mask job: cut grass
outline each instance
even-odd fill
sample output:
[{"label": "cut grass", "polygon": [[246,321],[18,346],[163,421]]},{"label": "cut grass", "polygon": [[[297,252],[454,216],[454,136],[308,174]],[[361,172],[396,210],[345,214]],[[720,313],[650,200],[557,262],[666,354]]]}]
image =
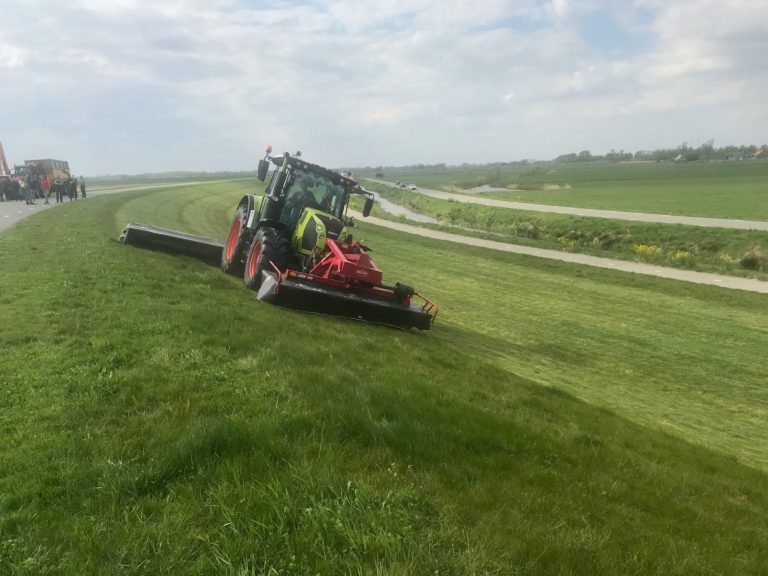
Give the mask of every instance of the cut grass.
[{"label": "cut grass", "polygon": [[103,197],[45,212],[0,235],[0,387],[0,574],[314,574],[319,573],[440,574],[621,574],[761,573],[768,561],[768,491],[762,354],[768,339],[762,319],[768,306],[764,297],[582,268],[411,238],[365,225],[362,229],[388,279],[412,283],[442,305],[441,321],[432,333],[409,333],[273,308],[256,302],[238,281],[193,260],[121,246],[114,238],[127,221],[141,221],[222,237],[244,182]]},{"label": "cut grass", "polygon": [[[531,212],[441,200],[389,186],[373,183],[369,187],[394,203],[415,212],[435,218],[441,224],[422,226],[455,232],[455,227],[462,228],[462,234],[482,237],[505,242],[611,258],[645,262],[664,266],[762,279],[768,278],[768,233],[759,231],[737,230],[670,224],[660,224]],[[394,220],[401,219],[383,212],[377,205],[373,215]],[[745,266],[741,264],[751,252],[755,255]]]}]

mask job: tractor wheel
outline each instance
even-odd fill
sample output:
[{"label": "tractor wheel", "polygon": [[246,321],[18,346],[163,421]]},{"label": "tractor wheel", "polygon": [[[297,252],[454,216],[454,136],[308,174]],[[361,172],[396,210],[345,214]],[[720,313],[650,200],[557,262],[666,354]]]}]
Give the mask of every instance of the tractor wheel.
[{"label": "tractor wheel", "polygon": [[246,289],[258,290],[261,284],[263,271],[273,271],[272,262],[280,271],[284,271],[288,265],[291,251],[290,242],[287,236],[276,229],[266,227],[259,229],[249,247],[243,276]]},{"label": "tractor wheel", "polygon": [[238,207],[228,232],[222,253],[221,260],[221,269],[225,272],[236,276],[242,274],[243,270],[243,263],[245,251],[247,247],[245,239],[246,219],[248,215],[248,206],[242,202]]}]

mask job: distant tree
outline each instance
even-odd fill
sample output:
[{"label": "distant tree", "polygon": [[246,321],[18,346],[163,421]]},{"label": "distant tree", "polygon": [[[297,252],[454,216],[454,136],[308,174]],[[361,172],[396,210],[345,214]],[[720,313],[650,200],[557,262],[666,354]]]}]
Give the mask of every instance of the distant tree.
[{"label": "distant tree", "polygon": [[621,161],[623,155],[623,151],[619,152],[617,152],[613,149],[611,149],[611,151],[605,155],[605,159],[610,162],[616,162]]}]

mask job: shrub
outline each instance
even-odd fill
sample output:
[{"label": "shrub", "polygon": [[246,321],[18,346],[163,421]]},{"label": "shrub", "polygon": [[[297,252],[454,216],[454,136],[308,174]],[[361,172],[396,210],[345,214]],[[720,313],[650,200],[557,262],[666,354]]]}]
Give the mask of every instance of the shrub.
[{"label": "shrub", "polygon": [[577,241],[569,238],[565,236],[562,236],[558,238],[561,248],[564,251],[570,252],[576,247]]},{"label": "shrub", "polygon": [[670,261],[676,265],[691,268],[695,267],[695,258],[694,254],[690,251],[686,250],[678,250],[670,256]]},{"label": "shrub", "polygon": [[750,270],[761,270],[767,258],[764,256],[760,247],[754,247],[743,255],[739,260],[739,262],[742,268]]},{"label": "shrub", "polygon": [[604,249],[610,249],[612,248],[621,241],[621,237],[611,232],[604,232],[597,237],[593,239],[593,244],[600,247]]},{"label": "shrub", "polygon": [[523,226],[524,233],[528,238],[535,239],[539,239],[541,236],[541,228],[534,222],[526,222]]},{"label": "shrub", "polygon": [[655,245],[638,244],[639,243],[632,246],[632,252],[639,256],[643,258],[649,258],[656,257],[660,255],[662,251],[660,247]]}]

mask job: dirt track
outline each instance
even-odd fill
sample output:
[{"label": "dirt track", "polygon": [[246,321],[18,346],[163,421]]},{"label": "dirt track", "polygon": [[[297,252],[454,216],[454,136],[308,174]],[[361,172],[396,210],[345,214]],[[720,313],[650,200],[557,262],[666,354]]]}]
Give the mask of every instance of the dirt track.
[{"label": "dirt track", "polygon": [[363,219],[360,213],[350,210],[350,214],[360,221],[424,237],[481,247],[513,253],[533,256],[615,270],[684,281],[768,294],[768,282],[751,279],[663,267],[640,263],[530,247],[505,243],[448,233],[373,217]]},{"label": "dirt track", "polygon": [[[674,224],[680,224],[707,227],[768,231],[768,221],[756,221],[682,216],[593,209],[497,200],[462,194],[451,193],[421,188],[417,188],[414,192],[439,199],[496,207],[528,211],[543,212],[633,221]],[[378,183],[394,186],[393,183],[381,180],[371,180]]]}]

